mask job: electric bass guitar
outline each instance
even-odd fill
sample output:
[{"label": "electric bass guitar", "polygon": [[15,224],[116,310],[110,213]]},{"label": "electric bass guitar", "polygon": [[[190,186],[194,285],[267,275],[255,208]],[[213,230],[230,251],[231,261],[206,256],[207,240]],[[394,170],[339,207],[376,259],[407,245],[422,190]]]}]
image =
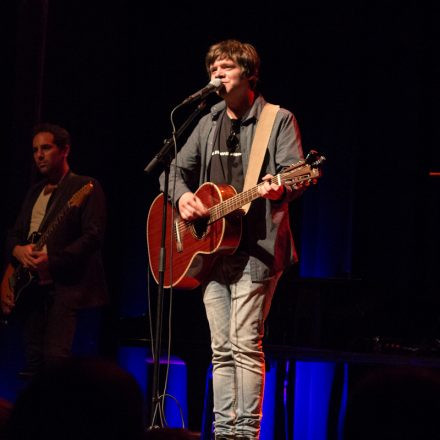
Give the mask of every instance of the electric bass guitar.
[{"label": "electric bass guitar", "polygon": [[[14,267],[11,263],[7,266],[1,282],[1,298],[12,298],[14,305],[14,310],[22,301],[22,297],[27,287],[33,283],[38,281],[38,277],[36,273],[25,267],[21,263]],[[29,243],[34,244],[34,251],[41,251],[44,247],[51,236],[73,208],[80,207],[88,195],[92,192],[94,187],[91,181],[79,189],[68,201],[43,233],[34,232],[29,239]],[[3,315],[9,315],[12,310],[3,310]]]},{"label": "electric bass guitar", "polygon": [[[208,182],[201,186],[195,193],[209,210],[209,216],[192,221],[185,221],[181,219],[176,209],[168,201],[167,212],[167,225],[172,223],[172,235],[168,226],[166,233],[165,244],[166,254],[164,276],[164,288],[172,286],[182,289],[192,289],[198,287],[210,270],[217,256],[221,254],[233,254],[238,247],[241,237],[241,218],[243,212],[241,208],[259,197],[258,188],[263,182],[248,190],[238,194],[231,185],[218,185]],[[326,158],[313,151],[303,160],[284,169],[277,175],[272,178],[271,183],[295,187],[301,184],[306,186],[317,181],[321,174],[321,165]],[[164,204],[164,195],[160,194],[153,202],[149,211],[146,228],[149,259],[150,268],[155,281],[159,283],[159,261],[161,246],[162,222],[161,222]]]}]

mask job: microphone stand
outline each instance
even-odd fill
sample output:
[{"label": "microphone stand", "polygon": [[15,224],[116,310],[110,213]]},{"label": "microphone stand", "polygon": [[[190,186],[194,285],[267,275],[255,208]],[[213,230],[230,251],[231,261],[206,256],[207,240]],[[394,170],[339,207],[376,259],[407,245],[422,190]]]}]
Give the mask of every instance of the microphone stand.
[{"label": "microphone stand", "polygon": [[[173,146],[174,148],[174,140],[179,138],[193,120],[203,111],[206,106],[206,102],[204,99],[184,122],[180,128],[169,138],[164,141],[164,144],[160,151],[156,154],[150,162],[145,168],[144,171],[149,174],[161,163],[166,167],[170,168],[169,167],[171,161],[170,158],[170,151]],[[180,108],[181,106],[185,105],[185,101],[174,108],[173,112]],[[166,171],[165,167],[163,171]]]},{"label": "microphone stand", "polygon": [[[150,174],[160,163],[164,168],[164,200],[162,216],[161,246],[159,255],[158,276],[158,288],[156,314],[155,336],[153,356],[153,374],[152,391],[151,422],[150,429],[154,428],[154,424],[156,412],[156,407],[160,402],[160,398],[158,390],[159,386],[159,377],[160,355],[162,332],[163,302],[164,292],[164,279],[166,260],[165,240],[167,227],[166,223],[167,217],[167,206],[171,157],[170,150],[176,146],[175,142],[182,134],[192,121],[202,112],[206,105],[206,101],[203,100],[184,122],[180,128],[174,132],[172,136],[164,141],[164,145],[145,168],[144,171]],[[174,108],[173,112],[185,104],[183,103]],[[172,279],[170,283],[172,289]]]}]

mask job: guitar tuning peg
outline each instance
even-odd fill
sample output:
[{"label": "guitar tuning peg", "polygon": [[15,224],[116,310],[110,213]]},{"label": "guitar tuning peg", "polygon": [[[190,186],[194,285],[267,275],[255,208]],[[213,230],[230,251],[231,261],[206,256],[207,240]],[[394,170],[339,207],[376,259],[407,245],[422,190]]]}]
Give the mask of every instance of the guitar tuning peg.
[{"label": "guitar tuning peg", "polygon": [[309,164],[309,165],[313,163],[317,158],[319,153],[315,150],[310,150],[305,159],[305,163]]}]

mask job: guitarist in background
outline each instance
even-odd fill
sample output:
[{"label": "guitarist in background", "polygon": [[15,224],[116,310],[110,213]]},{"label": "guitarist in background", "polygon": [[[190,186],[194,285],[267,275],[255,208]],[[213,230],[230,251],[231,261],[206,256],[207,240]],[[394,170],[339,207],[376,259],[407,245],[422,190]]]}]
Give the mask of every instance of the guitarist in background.
[{"label": "guitarist in background", "polygon": [[[23,319],[23,335],[27,365],[22,375],[32,375],[43,367],[54,363],[70,356],[72,343],[76,328],[77,309],[102,305],[108,300],[101,254],[106,218],[105,198],[99,182],[89,177],[77,175],[70,171],[68,160],[71,142],[69,133],[63,128],[50,124],[40,124],[33,129],[33,159],[42,179],[29,189],[14,226],[7,236],[6,247],[12,266],[24,265],[36,278],[21,294],[15,311],[14,295],[2,288],[1,306],[4,315],[19,312]],[[44,232],[53,222],[72,196],[90,181],[93,185],[93,189],[80,206],[72,208],[55,228],[47,240],[46,246],[40,251],[34,250],[34,244],[29,244],[29,237],[35,232]]]},{"label": "guitarist in background", "polygon": [[[216,439],[258,439],[260,434],[265,366],[262,344],[264,325],[277,282],[284,268],[297,260],[289,223],[288,202],[299,195],[302,191],[271,183],[269,179],[283,168],[303,158],[299,129],[295,117],[288,110],[280,109],[276,116],[260,174],[265,183],[259,190],[260,198],[254,201],[243,221],[243,231],[239,247],[233,255],[219,256],[210,274],[203,284],[203,297],[211,334],[215,427]],[[208,210],[194,193],[201,184],[208,181],[218,184],[230,184],[241,193],[246,172],[251,165],[248,161],[256,126],[265,101],[256,89],[260,64],[259,56],[252,45],[234,40],[227,40],[211,46],[206,56],[205,64],[210,80],[221,79],[222,85],[218,92],[223,101],[211,108],[211,112],[202,118],[178,154],[177,168],[171,165],[170,195],[182,218],[189,221],[208,215]]]}]

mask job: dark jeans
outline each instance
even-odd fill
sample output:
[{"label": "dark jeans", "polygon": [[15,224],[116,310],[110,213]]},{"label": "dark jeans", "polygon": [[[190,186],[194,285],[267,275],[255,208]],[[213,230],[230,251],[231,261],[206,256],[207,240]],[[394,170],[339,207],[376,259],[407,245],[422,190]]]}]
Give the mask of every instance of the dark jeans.
[{"label": "dark jeans", "polygon": [[27,362],[26,370],[36,371],[45,366],[53,364],[70,356],[72,344],[76,328],[77,314],[77,310],[68,305],[65,297],[56,295],[52,286],[33,286],[27,294],[30,299],[26,305],[26,309],[23,313],[24,324],[23,331],[23,337],[25,350],[26,364]]}]

